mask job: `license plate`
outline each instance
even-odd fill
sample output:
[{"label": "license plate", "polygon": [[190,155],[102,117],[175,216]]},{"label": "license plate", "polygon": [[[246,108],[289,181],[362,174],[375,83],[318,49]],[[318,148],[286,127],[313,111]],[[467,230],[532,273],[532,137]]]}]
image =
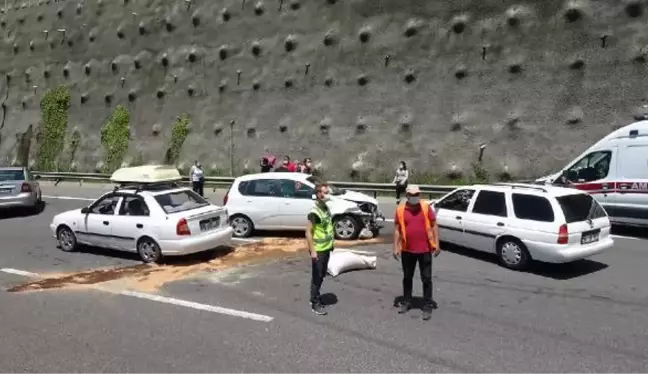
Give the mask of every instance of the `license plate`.
[{"label": "license plate", "polygon": [[582,235],[581,240],[581,244],[588,244],[593,243],[599,241],[600,230],[594,230],[592,231],[584,232]]},{"label": "license plate", "polygon": [[214,229],[220,226],[220,217],[216,217],[206,220],[200,221],[200,225],[201,231],[209,231]]},{"label": "license plate", "polygon": [[13,189],[0,189],[0,194],[10,194],[12,190]]}]

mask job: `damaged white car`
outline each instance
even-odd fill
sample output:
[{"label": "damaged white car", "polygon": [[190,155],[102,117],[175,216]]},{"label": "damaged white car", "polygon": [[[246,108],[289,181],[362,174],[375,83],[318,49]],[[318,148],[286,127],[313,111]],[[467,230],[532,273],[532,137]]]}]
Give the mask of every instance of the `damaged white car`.
[{"label": "damaged white car", "polygon": [[[307,224],[307,216],[314,204],[315,185],[319,182],[316,177],[308,174],[284,172],[275,172],[246,175],[236,178],[224,198],[223,205],[227,207],[230,217],[230,223],[234,231],[234,236],[241,238],[251,236],[255,230],[304,230]],[[327,204],[333,216],[336,240],[354,240],[360,237],[378,237],[381,226],[378,221],[385,218],[380,211],[376,199],[363,193],[341,189],[329,185],[331,199]]]}]

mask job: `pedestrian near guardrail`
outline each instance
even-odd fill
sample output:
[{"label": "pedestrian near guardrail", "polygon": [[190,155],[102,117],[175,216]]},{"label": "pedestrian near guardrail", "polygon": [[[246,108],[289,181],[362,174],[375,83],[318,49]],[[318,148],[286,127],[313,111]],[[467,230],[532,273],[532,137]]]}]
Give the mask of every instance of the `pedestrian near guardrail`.
[{"label": "pedestrian near guardrail", "polygon": [[413,277],[418,263],[423,289],[423,301],[422,316],[423,320],[429,320],[435,304],[432,297],[433,292],[432,285],[432,270],[433,258],[440,253],[438,228],[434,211],[428,202],[420,200],[421,191],[417,185],[410,185],[406,191],[406,202],[397,207],[394,220],[395,224],[394,232],[393,257],[401,260],[403,272],[403,299],[400,304],[399,313],[405,313],[410,309],[412,301],[412,295]]},{"label": "pedestrian near guardrail", "polygon": [[194,164],[190,170],[190,180],[192,183],[192,187],[193,191],[197,193],[201,196],[204,196],[204,172],[200,163],[197,159]]},{"label": "pedestrian near guardrail", "polygon": [[409,174],[405,161],[400,161],[399,165],[396,172],[393,182],[396,186],[396,203],[399,204],[401,199],[401,195],[404,194],[408,184]]}]

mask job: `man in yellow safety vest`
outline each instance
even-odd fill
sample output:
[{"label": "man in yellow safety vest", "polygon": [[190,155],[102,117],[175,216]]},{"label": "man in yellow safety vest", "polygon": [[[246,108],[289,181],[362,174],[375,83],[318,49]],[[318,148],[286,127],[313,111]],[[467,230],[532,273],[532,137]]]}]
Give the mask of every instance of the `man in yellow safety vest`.
[{"label": "man in yellow safety vest", "polygon": [[308,216],[308,222],[306,230],[306,236],[308,247],[312,262],[312,274],[310,290],[310,301],[313,312],[319,315],[326,315],[327,313],[321,300],[320,291],[325,275],[326,275],[331,251],[334,249],[334,230],[331,213],[326,203],[330,199],[328,186],[325,184],[318,184],[315,189],[316,195],[316,201]]},{"label": "man in yellow safety vest", "polygon": [[401,257],[403,272],[403,300],[400,306],[399,313],[404,313],[408,311],[411,305],[413,276],[418,262],[422,282],[424,303],[423,310],[423,320],[429,320],[435,304],[432,298],[432,260],[440,253],[438,228],[434,211],[428,202],[420,200],[420,188],[414,184],[406,188],[406,202],[396,207],[393,253],[395,259]]}]

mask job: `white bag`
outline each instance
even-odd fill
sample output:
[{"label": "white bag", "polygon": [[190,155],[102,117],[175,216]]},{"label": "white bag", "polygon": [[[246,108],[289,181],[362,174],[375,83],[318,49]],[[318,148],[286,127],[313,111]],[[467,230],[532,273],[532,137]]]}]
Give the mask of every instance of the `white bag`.
[{"label": "white bag", "polygon": [[330,275],[334,277],[342,273],[353,270],[372,269],[376,269],[377,260],[377,256],[365,256],[347,251],[334,251],[330,257],[327,270]]}]

